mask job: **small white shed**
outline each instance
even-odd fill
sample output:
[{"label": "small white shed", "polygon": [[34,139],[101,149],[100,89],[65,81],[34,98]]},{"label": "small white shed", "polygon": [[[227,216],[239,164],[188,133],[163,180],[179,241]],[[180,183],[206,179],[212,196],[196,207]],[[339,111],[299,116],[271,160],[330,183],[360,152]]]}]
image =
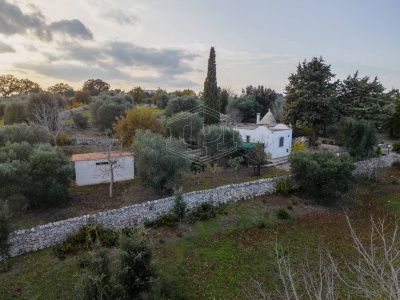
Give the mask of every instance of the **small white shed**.
[{"label": "small white shed", "polygon": [[113,151],[109,153],[98,152],[96,153],[76,154],[72,156],[71,161],[74,163],[75,169],[76,184],[79,186],[90,185],[110,182],[111,174],[109,162],[113,163],[114,182],[134,179],[134,157],[132,153],[120,151]]}]

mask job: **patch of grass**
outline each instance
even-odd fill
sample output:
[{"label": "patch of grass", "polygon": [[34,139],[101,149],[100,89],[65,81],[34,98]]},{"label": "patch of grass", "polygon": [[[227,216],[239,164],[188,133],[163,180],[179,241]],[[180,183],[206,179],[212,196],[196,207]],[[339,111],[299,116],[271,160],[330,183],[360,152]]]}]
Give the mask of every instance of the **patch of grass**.
[{"label": "patch of grass", "polygon": [[4,124],[4,119],[0,119],[0,126],[3,126]]}]

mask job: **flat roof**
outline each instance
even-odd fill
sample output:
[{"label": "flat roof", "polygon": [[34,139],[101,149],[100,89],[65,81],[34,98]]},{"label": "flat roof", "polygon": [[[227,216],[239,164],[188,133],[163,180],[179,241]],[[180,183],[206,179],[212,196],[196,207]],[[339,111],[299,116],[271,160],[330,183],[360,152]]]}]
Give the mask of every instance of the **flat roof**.
[{"label": "flat roof", "polygon": [[[108,155],[107,152],[97,152],[93,153],[75,154],[73,154],[71,160],[72,162],[81,161],[85,161],[103,159],[107,159]],[[133,153],[125,151],[111,151],[110,153],[112,158],[116,157],[120,157],[133,156]]]}]

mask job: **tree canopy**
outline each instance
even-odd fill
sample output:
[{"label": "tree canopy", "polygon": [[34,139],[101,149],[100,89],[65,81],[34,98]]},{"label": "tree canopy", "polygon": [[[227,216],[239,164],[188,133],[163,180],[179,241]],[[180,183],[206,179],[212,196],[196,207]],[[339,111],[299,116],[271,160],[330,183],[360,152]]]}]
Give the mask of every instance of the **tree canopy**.
[{"label": "tree canopy", "polygon": [[110,89],[110,84],[100,79],[90,79],[83,83],[82,91],[86,91],[92,96],[96,96],[100,94],[102,92],[111,90]]},{"label": "tree canopy", "polygon": [[277,95],[275,91],[269,88],[263,87],[265,86],[260,85],[257,87],[253,87],[251,84],[244,89],[242,89],[242,93],[247,96],[254,96],[256,101],[260,106],[262,110],[257,112],[263,116],[270,110],[268,109],[272,109],[277,98]]},{"label": "tree canopy", "polygon": [[73,89],[70,85],[63,83],[58,83],[53,86],[50,86],[48,89],[48,91],[54,93],[63,94],[68,91],[73,91]]},{"label": "tree canopy", "polygon": [[299,122],[304,123],[312,128],[312,132],[311,145],[315,145],[318,125],[327,125],[337,118],[337,103],[336,99],[338,82],[332,82],[335,76],[331,71],[331,66],[326,64],[322,57],[314,57],[308,63],[305,59],[302,63],[298,65],[296,73],[292,73],[289,77],[289,83],[285,86],[286,100],[286,121],[294,123]]},{"label": "tree canopy", "polygon": [[400,93],[398,89],[392,91],[391,94],[394,98],[395,111],[393,115],[389,118],[387,126],[388,126],[389,134],[392,138],[399,139],[400,137]]},{"label": "tree canopy", "polygon": [[8,97],[14,93],[18,93],[20,89],[20,81],[15,77],[12,75],[8,74],[6,75],[0,75],[0,95],[3,97]]},{"label": "tree canopy", "polygon": [[117,122],[112,126],[115,132],[115,136],[123,141],[123,145],[131,145],[134,136],[139,129],[144,130],[149,130],[154,133],[159,134],[164,134],[164,129],[161,123],[157,118],[152,109],[147,107],[138,108],[128,109],[125,112],[126,116],[117,117]]},{"label": "tree canopy", "polygon": [[167,105],[165,108],[164,115],[167,117],[171,117],[172,115],[182,111],[188,111],[197,107],[201,108],[200,107],[200,102],[199,102],[192,96],[184,96],[182,97],[177,97],[169,100]]},{"label": "tree canopy", "polygon": [[245,96],[237,98],[231,98],[229,101],[228,106],[228,110],[232,109],[233,108],[238,110],[239,111],[243,121],[248,121],[252,119],[256,118],[256,114],[262,111],[262,106],[257,102],[255,97],[251,95],[247,96]]},{"label": "tree canopy", "polygon": [[215,156],[229,150],[234,150],[241,145],[242,141],[240,133],[234,129],[226,126],[222,126],[215,124],[208,126],[203,128],[198,135],[198,140],[199,146],[205,150],[206,155]]},{"label": "tree canopy", "polygon": [[219,124],[219,114],[220,108],[218,96],[218,90],[216,74],[216,57],[214,47],[211,47],[210,52],[208,63],[208,67],[207,76],[204,83],[204,88],[202,97],[204,104],[204,125]]},{"label": "tree canopy", "polygon": [[136,103],[145,103],[147,99],[147,95],[146,94],[140,86],[136,86],[138,87],[133,88],[129,93],[132,97]]},{"label": "tree canopy", "polygon": [[187,141],[191,141],[197,140],[197,136],[203,126],[203,120],[198,113],[179,112],[166,120],[166,131],[167,135],[177,138],[182,138]]},{"label": "tree canopy", "polygon": [[358,77],[358,71],[352,76],[348,76],[339,86],[339,94],[340,112],[345,117],[349,117],[361,120],[366,120],[374,123],[379,131],[385,124],[387,120],[394,112],[392,96],[388,93],[384,93],[385,89],[376,76],[372,82],[368,76],[361,78]]}]

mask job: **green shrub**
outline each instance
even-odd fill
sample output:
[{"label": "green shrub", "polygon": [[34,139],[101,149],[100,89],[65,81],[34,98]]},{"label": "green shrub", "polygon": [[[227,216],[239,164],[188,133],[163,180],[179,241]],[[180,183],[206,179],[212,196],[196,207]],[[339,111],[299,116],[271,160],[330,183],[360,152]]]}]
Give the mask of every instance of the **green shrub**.
[{"label": "green shrub", "polygon": [[[67,146],[72,144],[72,143],[69,137],[66,133],[60,133],[57,137],[57,145],[60,146]],[[52,145],[54,146],[54,141],[52,136],[49,136],[49,140]]]},{"label": "green shrub", "polygon": [[393,151],[400,153],[400,141],[397,142],[392,145],[392,147]]},{"label": "green shrub", "polygon": [[283,178],[285,179],[280,179],[276,181],[276,193],[288,196],[291,191],[292,191],[293,187],[293,183],[291,179],[289,178]]},{"label": "green shrub", "polygon": [[177,222],[180,220],[174,214],[165,214],[153,221],[149,222],[145,222],[145,226],[149,228],[169,227],[175,227]]},{"label": "green shrub", "polygon": [[218,213],[219,214],[223,214],[223,209],[221,205],[217,207],[209,203],[205,202],[198,207],[190,213],[188,217],[191,224],[192,222],[192,224],[198,221],[205,221],[216,217]]},{"label": "green shrub", "polygon": [[399,184],[399,179],[393,177],[391,180],[391,183],[397,185]]},{"label": "green shrub", "polygon": [[395,167],[400,168],[400,160],[397,160],[393,162],[392,166]]},{"label": "green shrub", "polygon": [[9,209],[7,203],[1,203],[0,201],[0,258],[1,256],[6,269],[6,271],[8,267],[7,264],[7,260],[9,255],[10,247],[11,249],[10,235],[12,232],[11,216],[9,212]]},{"label": "green shrub", "polygon": [[87,126],[87,122],[88,124],[89,117],[81,114],[77,112],[75,112],[72,117],[74,123],[77,127],[81,129],[85,129]]},{"label": "green shrub", "polygon": [[[149,295],[153,288],[158,274],[157,268],[153,260],[152,250],[147,243],[144,227],[138,225],[134,230],[131,236],[122,235],[119,242],[121,251],[119,252],[118,259],[118,266],[116,274],[116,286],[118,286],[118,299],[143,299],[145,295]],[[152,299],[149,296],[145,299]]]},{"label": "green shrub", "polygon": [[287,220],[291,218],[291,217],[290,213],[285,209],[281,208],[276,211],[276,215],[278,218],[279,219],[283,220]]},{"label": "green shrub", "polygon": [[348,191],[350,179],[352,175],[352,171],[355,167],[351,157],[346,153],[339,156],[331,152],[313,154],[306,152],[298,152],[290,155],[289,160],[291,166],[291,170],[297,182],[308,196],[317,200],[323,202],[328,198],[332,198],[338,192],[343,192]]}]

